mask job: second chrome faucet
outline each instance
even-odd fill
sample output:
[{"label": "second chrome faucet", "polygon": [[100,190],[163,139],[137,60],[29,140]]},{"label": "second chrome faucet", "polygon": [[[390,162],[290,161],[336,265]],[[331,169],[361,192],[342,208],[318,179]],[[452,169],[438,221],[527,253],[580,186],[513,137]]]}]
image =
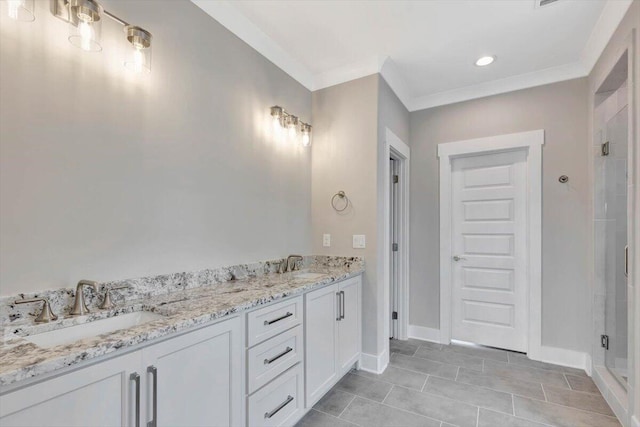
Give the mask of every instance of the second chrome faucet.
[{"label": "second chrome faucet", "polygon": [[74,305],[71,311],[70,310],[70,315],[74,316],[79,315],[84,315],[90,312],[86,305],[85,301],[84,290],[84,286],[88,286],[93,288],[94,292],[97,292],[97,282],[88,280],[80,280],[77,285],[76,289]]}]

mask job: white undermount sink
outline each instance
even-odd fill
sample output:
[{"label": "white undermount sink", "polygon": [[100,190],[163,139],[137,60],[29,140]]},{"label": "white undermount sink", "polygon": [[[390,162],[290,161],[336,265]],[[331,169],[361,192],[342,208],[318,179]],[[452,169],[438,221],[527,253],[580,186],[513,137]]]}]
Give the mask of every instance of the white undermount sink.
[{"label": "white undermount sink", "polygon": [[301,272],[299,273],[295,273],[294,272],[293,277],[300,279],[316,279],[321,277],[326,276],[326,274],[307,272]]},{"label": "white undermount sink", "polygon": [[69,344],[80,340],[97,336],[103,334],[133,327],[163,318],[164,316],[154,313],[143,311],[139,311],[93,321],[82,324],[22,337],[42,348],[50,348],[60,345]]}]

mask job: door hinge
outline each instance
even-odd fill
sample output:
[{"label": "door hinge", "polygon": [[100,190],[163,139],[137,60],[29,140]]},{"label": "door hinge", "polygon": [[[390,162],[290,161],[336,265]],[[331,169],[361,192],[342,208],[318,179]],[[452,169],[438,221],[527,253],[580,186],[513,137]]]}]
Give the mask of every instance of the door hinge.
[{"label": "door hinge", "polygon": [[393,312],[392,313],[392,320],[397,320],[398,318],[398,313],[399,312],[395,311]]},{"label": "door hinge", "polygon": [[610,153],[610,149],[609,145],[610,145],[609,141],[605,142],[606,143],[601,144],[601,155],[604,156],[608,156]]},{"label": "door hinge", "polygon": [[398,251],[398,243],[393,243],[392,246],[392,251]]},{"label": "door hinge", "polygon": [[399,177],[398,175],[394,175],[393,178],[393,183],[398,183],[399,181]]},{"label": "door hinge", "polygon": [[602,334],[604,335],[601,335],[601,346],[607,350],[609,349],[609,337],[610,336]]}]

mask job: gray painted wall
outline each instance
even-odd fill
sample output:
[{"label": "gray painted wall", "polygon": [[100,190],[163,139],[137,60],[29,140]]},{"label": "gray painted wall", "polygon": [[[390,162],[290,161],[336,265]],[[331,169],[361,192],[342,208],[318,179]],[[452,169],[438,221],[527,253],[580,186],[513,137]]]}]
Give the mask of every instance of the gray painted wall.
[{"label": "gray painted wall", "polygon": [[[313,110],[314,126],[312,174],[312,240],[314,254],[365,256],[366,268],[363,280],[363,352],[371,354],[379,354],[378,344],[377,307],[379,300],[379,291],[376,278],[377,222],[376,208],[377,204],[376,181],[377,154],[378,74],[366,77],[328,88],[313,92]],[[343,212],[338,214],[330,205],[331,197],[340,190],[345,191],[352,204]],[[352,249],[352,234],[366,234],[366,249]],[[331,234],[331,247],[322,247],[322,236],[325,232]]]},{"label": "gray painted wall", "polygon": [[378,122],[379,143],[381,147],[384,140],[384,133],[386,128],[388,128],[405,143],[409,145],[410,123],[410,113],[402,103],[382,76],[380,75],[379,79]]},{"label": "gray painted wall", "polygon": [[122,28],[108,19],[103,22],[103,53],[84,53],[67,42],[68,26],[48,13],[48,1],[37,2],[37,21],[27,24],[10,21],[3,15],[0,25],[0,259],[0,295],[71,285],[81,279],[109,280],[240,263],[311,251],[311,150],[273,136],[268,107],[278,103],[308,122],[311,118],[311,93],[187,0],[173,0],[154,8],[146,1],[104,1],[105,8],[154,33],[152,74],[140,79],[127,74],[121,64]]},{"label": "gray painted wall", "polygon": [[[582,78],[411,113],[411,273],[410,324],[439,329],[439,173],[436,151],[439,143],[540,129],[545,129],[545,144],[543,148],[543,202],[542,213],[543,237],[542,286],[542,345],[582,351],[589,351],[588,337],[589,305],[587,273],[590,254],[588,250],[590,188],[587,173],[588,128],[587,111],[587,78]],[[563,174],[569,175],[569,185],[559,184],[558,177]]]}]

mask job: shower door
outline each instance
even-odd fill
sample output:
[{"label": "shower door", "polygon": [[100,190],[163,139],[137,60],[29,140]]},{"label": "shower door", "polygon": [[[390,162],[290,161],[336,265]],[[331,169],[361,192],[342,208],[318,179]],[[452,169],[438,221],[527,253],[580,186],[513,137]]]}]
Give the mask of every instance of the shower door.
[{"label": "shower door", "polygon": [[604,222],[603,232],[595,242],[601,259],[596,261],[602,266],[601,275],[605,293],[605,330],[602,339],[602,344],[605,349],[605,366],[624,387],[627,383],[627,280],[625,260],[626,256],[628,221],[628,166],[627,162],[628,146],[628,109],[625,97],[620,94],[627,90],[625,84],[599,106],[602,110],[600,116],[599,131],[601,144],[596,162],[596,218]]}]

